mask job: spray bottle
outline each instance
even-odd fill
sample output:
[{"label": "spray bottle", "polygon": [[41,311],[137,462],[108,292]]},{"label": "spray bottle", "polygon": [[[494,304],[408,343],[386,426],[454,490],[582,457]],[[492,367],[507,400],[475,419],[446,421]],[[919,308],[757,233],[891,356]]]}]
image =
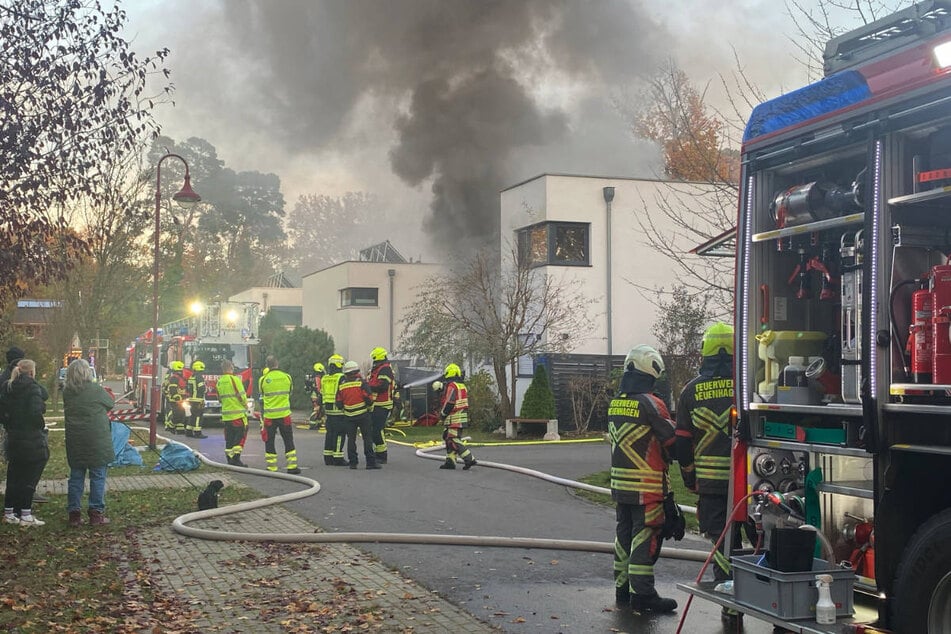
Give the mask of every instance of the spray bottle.
[{"label": "spray bottle", "polygon": [[816,624],[834,624],[836,620],[836,607],[831,598],[831,586],[833,579],[831,575],[825,574],[816,575],[816,586],[818,590],[818,600],[815,607],[816,619]]}]

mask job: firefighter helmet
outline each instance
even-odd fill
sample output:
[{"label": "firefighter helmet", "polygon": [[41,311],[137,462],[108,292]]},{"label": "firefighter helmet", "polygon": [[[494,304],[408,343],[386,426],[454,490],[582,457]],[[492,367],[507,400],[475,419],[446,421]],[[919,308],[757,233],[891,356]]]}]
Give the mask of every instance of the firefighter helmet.
[{"label": "firefighter helmet", "polygon": [[325,368],[323,364],[319,362],[318,362],[313,365],[313,370],[318,373],[323,373],[325,372]]},{"label": "firefighter helmet", "polygon": [[461,376],[461,370],[459,366],[455,363],[451,363],[445,367],[444,376],[447,379]]},{"label": "firefighter helmet", "polygon": [[375,347],[371,352],[371,359],[374,361],[381,361],[387,359],[387,352],[385,348],[381,347]]},{"label": "firefighter helmet", "polygon": [[359,371],[359,365],[354,361],[347,361],[343,366],[343,373],[348,374]]},{"label": "firefighter helmet", "polygon": [[172,361],[169,366],[172,371],[182,371],[184,368],[184,363],[181,361]]},{"label": "firefighter helmet", "polygon": [[663,373],[665,368],[663,359],[657,350],[649,346],[641,344],[631,349],[624,361],[624,370],[636,370],[657,378]]},{"label": "firefighter helmet", "polygon": [[194,371],[196,371],[200,372],[205,370],[205,364],[199,360],[197,360],[192,363],[192,367],[190,368]]},{"label": "firefighter helmet", "polygon": [[340,367],[344,364],[345,360],[340,354],[334,354],[329,357],[328,361],[328,365]]},{"label": "firefighter helmet", "polygon": [[728,355],[732,356],[734,352],[734,331],[731,325],[722,322],[718,322],[708,327],[704,333],[702,341],[702,357],[716,356],[722,350]]},{"label": "firefighter helmet", "polygon": [[443,389],[443,384],[442,382],[437,380],[432,383],[432,389],[437,392]]},{"label": "firefighter helmet", "polygon": [[262,377],[270,372],[270,368],[268,367],[264,367],[262,370]]}]

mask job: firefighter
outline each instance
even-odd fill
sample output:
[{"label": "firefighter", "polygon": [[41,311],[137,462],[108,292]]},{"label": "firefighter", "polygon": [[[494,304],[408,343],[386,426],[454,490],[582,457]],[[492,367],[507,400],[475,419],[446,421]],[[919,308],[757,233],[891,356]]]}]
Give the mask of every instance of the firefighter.
[{"label": "firefighter", "polygon": [[657,379],[664,371],[664,360],[654,348],[639,344],[630,350],[624,361],[624,370],[618,392],[608,407],[608,426],[612,450],[610,487],[616,506],[617,519],[614,564],[616,600],[621,605],[629,605],[636,612],[672,613],[677,607],[676,600],[660,597],[655,589],[654,566],[660,555],[662,540],[660,533],[665,521],[663,501],[668,491],[669,452],[676,442],[675,426],[663,401],[652,393]]},{"label": "firefighter", "polygon": [[394,405],[395,376],[385,349],[381,347],[376,347],[371,352],[372,366],[368,382],[371,391],[374,397],[374,403],[370,414],[371,422],[371,435],[377,462],[381,464],[386,464],[388,459],[387,447],[384,435],[384,430]]},{"label": "firefighter", "polygon": [[172,361],[169,366],[170,370],[163,383],[163,393],[168,405],[165,422],[165,430],[178,435],[185,433],[186,414],[184,408],[187,384],[183,375],[184,365],[183,361]]},{"label": "firefighter", "polygon": [[201,360],[195,360],[191,367],[191,374],[187,380],[187,398],[190,410],[185,426],[186,436],[201,439],[208,437],[202,433],[202,422],[206,388],[204,372],[205,366]]},{"label": "firefighter", "polygon": [[356,436],[359,431],[362,438],[367,470],[382,468],[377,462],[371,430],[370,412],[374,404],[373,395],[367,382],[360,376],[359,365],[353,361],[348,361],[343,367],[343,377],[340,381],[337,392],[336,401],[337,407],[342,410],[345,417],[349,469],[358,469],[359,459],[356,444]]},{"label": "firefighter", "polygon": [[246,442],[248,423],[247,415],[248,401],[245,388],[240,378],[234,374],[234,364],[226,359],[222,364],[222,375],[217,382],[216,388],[221,406],[221,418],[224,429],[225,447],[225,452],[228,464],[243,467],[247,467],[240,457]]},{"label": "firefighter", "polygon": [[336,402],[336,397],[339,384],[343,377],[342,368],[344,360],[340,354],[333,354],[327,361],[327,371],[321,382],[321,392],[323,409],[326,416],[326,431],[324,449],[324,461],[326,465],[339,466],[346,466],[347,462],[344,457],[344,441],[346,424],[342,410],[338,409]]},{"label": "firefighter", "polygon": [[318,362],[313,365],[314,373],[311,378],[309,383],[312,406],[312,412],[309,418],[309,429],[313,430],[317,430],[325,426],[325,419],[322,402],[321,389],[321,380],[325,373],[325,368],[322,363]]},{"label": "firefighter", "polygon": [[[733,368],[734,334],[732,326],[719,322],[708,327],[702,338],[702,358],[698,376],[686,384],[679,398],[677,410],[676,453],[684,483],[688,488],[698,493],[697,515],[700,532],[716,543],[724,531],[727,517],[732,441],[730,417],[734,393]],[[722,544],[714,555],[714,577],[717,582],[728,580],[732,577],[730,564]],[[739,526],[735,526],[734,541],[739,538]],[[724,617],[734,617],[731,613],[724,612]]]},{"label": "firefighter", "polygon": [[291,375],[279,369],[278,359],[270,354],[266,359],[267,373],[263,374],[259,382],[259,387],[263,402],[262,413],[262,438],[265,444],[265,454],[266,470],[271,471],[278,471],[278,460],[276,450],[276,435],[280,433],[284,445],[287,474],[299,474],[296,450],[293,437],[290,403],[290,397],[293,387]]},{"label": "firefighter", "polygon": [[445,428],[443,434],[447,455],[445,462],[438,468],[443,469],[455,469],[456,457],[464,459],[464,470],[468,470],[477,463],[468,447],[460,437],[461,430],[468,422],[468,400],[467,389],[462,380],[462,374],[458,364],[450,363],[444,371],[444,380],[439,412],[440,418]]}]

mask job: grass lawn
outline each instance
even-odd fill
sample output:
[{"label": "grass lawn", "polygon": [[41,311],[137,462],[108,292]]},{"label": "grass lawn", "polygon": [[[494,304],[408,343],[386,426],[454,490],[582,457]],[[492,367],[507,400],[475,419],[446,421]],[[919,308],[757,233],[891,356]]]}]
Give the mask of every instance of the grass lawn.
[{"label": "grass lawn", "polygon": [[[50,502],[34,509],[46,525],[35,529],[0,523],[0,632],[143,632],[189,631],[189,606],[173,595],[162,596],[154,592],[150,574],[141,557],[137,537],[144,528],[169,524],[178,515],[195,509],[197,491],[191,488],[135,491],[108,491],[107,496],[107,515],[112,522],[107,526],[72,528],[66,525],[65,496],[50,496]],[[261,496],[245,487],[227,487],[222,493],[222,505]],[[56,461],[66,463],[61,454]]]}]

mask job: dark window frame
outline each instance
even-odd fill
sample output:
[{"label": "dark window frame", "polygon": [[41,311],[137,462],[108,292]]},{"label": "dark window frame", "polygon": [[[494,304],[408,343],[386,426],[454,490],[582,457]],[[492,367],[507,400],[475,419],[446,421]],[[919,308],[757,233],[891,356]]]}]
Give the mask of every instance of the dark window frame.
[{"label": "dark window frame", "polygon": [[347,287],[340,290],[340,308],[365,307],[379,307],[379,288],[375,287]]},{"label": "dark window frame", "polygon": [[[544,266],[591,266],[590,248],[591,240],[591,224],[586,222],[545,221],[521,228],[516,231],[519,263],[532,268]],[[582,250],[582,258],[560,258],[558,253],[563,253],[565,246],[558,238],[565,232],[583,230],[581,244],[573,246]]]}]

